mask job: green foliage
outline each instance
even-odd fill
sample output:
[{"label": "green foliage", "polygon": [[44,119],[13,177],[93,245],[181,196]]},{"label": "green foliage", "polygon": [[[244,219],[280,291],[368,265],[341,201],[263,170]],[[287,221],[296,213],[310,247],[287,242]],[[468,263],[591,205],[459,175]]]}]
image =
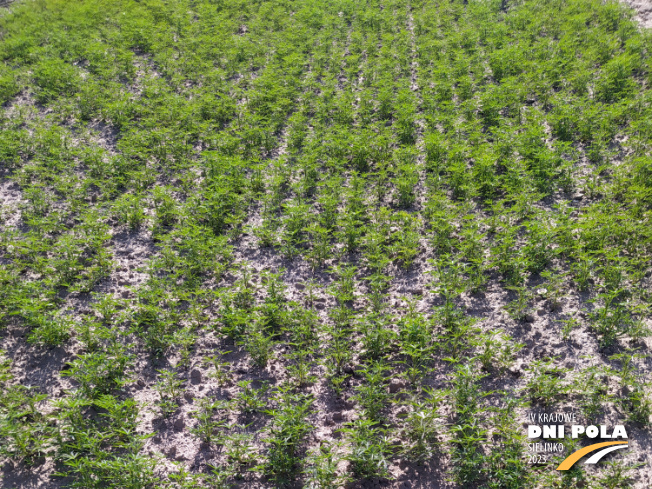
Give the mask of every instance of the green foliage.
[{"label": "green foliage", "polygon": [[61,96],[69,96],[74,94],[77,90],[80,83],[80,77],[78,71],[70,64],[60,59],[52,58],[54,59],[48,59],[38,64],[34,71],[34,83],[38,89],[37,94],[38,100],[42,103],[49,102]]},{"label": "green foliage", "polygon": [[248,380],[245,380],[237,383],[240,390],[234,401],[241,413],[248,414],[263,411],[267,405],[267,401],[266,397],[269,387],[267,383],[263,383],[261,387],[257,388],[252,387],[252,381]]},{"label": "green foliage", "polygon": [[[164,2],[16,2],[0,13],[0,151],[3,202],[0,211],[0,322],[6,347],[27,371],[24,378],[8,380],[1,370],[0,451],[19,465],[53,461],[73,488],[226,487],[266,476],[274,486],[339,487],[354,478],[389,478],[389,465],[441,456],[450,479],[461,487],[578,487],[588,482],[581,467],[555,475],[525,465],[522,431],[514,416],[526,401],[548,407],[568,399],[589,419],[598,419],[611,402],[637,427],[650,424],[649,386],[636,352],[649,334],[652,185],[649,36],[620,3],[589,0],[507,2],[353,2],[204,0]],[[207,354],[208,377],[219,385],[192,405],[189,430],[205,444],[222,446],[223,464],[199,472],[146,455],[136,391],[154,389],[156,414],[171,416],[182,404],[184,369]],[[312,388],[359,410],[338,447],[309,437],[325,400],[305,396]],[[594,366],[572,373],[551,359],[535,359],[520,377],[510,365],[522,355],[521,335],[555,348],[557,330],[569,354],[590,354]],[[614,464],[597,484],[616,488],[632,484],[629,471]],[[62,360],[63,370],[44,380],[43,370],[30,371],[35,354]],[[52,411],[32,380],[54,384],[62,374],[73,388],[53,392]],[[155,381],[128,385],[153,367],[159,372]],[[501,309],[513,318],[498,330],[492,325]],[[617,400],[607,388],[604,377],[620,380]],[[536,327],[548,324],[553,335],[537,337]],[[585,330],[598,341],[589,341],[575,342]],[[233,399],[217,402],[234,383]],[[391,380],[406,382],[396,393]]]},{"label": "green foliage", "polygon": [[284,484],[292,481],[301,470],[300,464],[299,449],[307,434],[311,431],[312,427],[307,418],[311,409],[312,400],[308,396],[294,394],[289,390],[284,389],[279,392],[277,400],[279,407],[268,412],[273,418],[273,424],[270,428],[266,442],[270,444],[270,448],[267,457],[266,471],[273,477],[277,484]]},{"label": "green foliage", "polygon": [[68,369],[63,371],[62,375],[69,376],[78,383],[81,394],[89,398],[93,399],[101,395],[109,394],[118,389],[130,381],[128,369],[134,362],[133,355],[127,353],[125,348],[119,344],[112,344],[106,352],[96,352],[79,355],[78,359],[70,363]]},{"label": "green foliage", "polygon": [[[89,488],[114,487],[136,488],[154,484],[158,479],[154,474],[154,460],[141,454],[141,450],[147,437],[136,434],[138,409],[133,398],[122,401],[111,395],[103,395],[94,400],[84,400],[72,398],[65,398],[57,403],[59,422],[62,432],[60,457],[66,470],[58,475],[73,475],[73,487],[85,487]],[[99,416],[88,416],[91,408],[99,412]]]},{"label": "green foliage", "polygon": [[564,378],[568,372],[565,368],[557,366],[555,357],[546,359],[533,361],[529,369],[529,378],[525,389],[533,401],[543,404],[544,406],[554,404],[559,398],[567,393],[570,387],[568,383]]},{"label": "green foliage", "polygon": [[425,398],[423,399],[415,398],[408,401],[409,410],[404,419],[402,425],[402,432],[408,441],[408,445],[403,448],[406,454],[410,459],[419,461],[426,460],[433,456],[436,452],[438,448],[437,443],[438,438],[437,435],[441,432],[442,426],[441,417],[437,410],[444,398],[440,393],[433,390],[424,388]]},{"label": "green foliage", "polygon": [[115,215],[121,223],[128,225],[129,228],[133,230],[138,229],[144,220],[145,216],[142,199],[135,195],[124,194],[120,199],[115,202]]},{"label": "green foliage", "polygon": [[384,378],[387,367],[379,362],[374,362],[361,373],[364,375],[364,380],[356,389],[356,399],[363,409],[364,416],[373,421],[380,422],[384,420],[383,412],[387,406],[388,394]]},{"label": "green foliage", "polygon": [[341,485],[341,477],[338,476],[337,469],[339,459],[336,452],[328,445],[321,445],[318,452],[311,457],[308,462],[308,468],[306,469],[307,477],[307,483],[306,487],[310,489],[335,489]]},{"label": "green foliage", "polygon": [[36,459],[43,456],[51,447],[54,441],[54,431],[47,415],[41,411],[40,406],[48,396],[38,393],[36,388],[10,384],[12,377],[10,373],[11,362],[2,356],[0,360],[0,385],[2,389],[0,396],[0,440],[2,440],[0,451],[4,457],[24,462],[28,466],[36,463]]},{"label": "green foliage", "polygon": [[199,400],[197,408],[193,413],[193,417],[197,420],[197,425],[193,428],[191,428],[191,432],[200,438],[203,442],[210,443],[214,441],[217,430],[225,425],[225,421],[219,421],[214,419],[215,413],[216,410],[225,408],[224,404],[218,401],[213,401],[207,398],[203,398]]},{"label": "green foliage", "polygon": [[227,459],[234,471],[240,472],[244,467],[253,463],[256,459],[257,452],[253,444],[253,435],[245,431],[245,426],[238,425],[229,429],[229,433],[223,436],[220,440],[220,444],[224,446]]},{"label": "green foliage", "polygon": [[54,346],[59,346],[69,338],[72,322],[69,318],[63,317],[41,316],[34,319],[34,326],[28,338],[28,342],[39,344]]},{"label": "green foliage", "polygon": [[160,377],[155,386],[155,388],[159,396],[158,405],[164,417],[170,416],[177,410],[181,396],[183,382],[179,379],[177,377],[175,372],[170,370],[159,370],[158,372]]},{"label": "green foliage", "polygon": [[389,449],[389,444],[383,433],[383,429],[375,427],[375,423],[369,420],[359,419],[349,424],[343,431],[347,434],[351,446],[350,453],[346,456],[352,467],[353,476],[358,478],[381,477],[385,478],[389,476],[389,463],[388,459]]},{"label": "green foliage", "polygon": [[605,462],[606,467],[604,472],[599,479],[599,483],[606,489],[611,489],[633,487],[634,478],[632,472],[642,466],[644,464],[637,463],[627,465],[618,460],[614,460]]}]

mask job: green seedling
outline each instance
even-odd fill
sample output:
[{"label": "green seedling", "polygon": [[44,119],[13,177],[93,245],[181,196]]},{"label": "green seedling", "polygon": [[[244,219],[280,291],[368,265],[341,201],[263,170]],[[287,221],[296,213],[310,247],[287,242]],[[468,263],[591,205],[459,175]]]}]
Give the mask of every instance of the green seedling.
[{"label": "green seedling", "polygon": [[565,377],[569,370],[562,367],[557,366],[555,358],[550,358],[543,360],[534,360],[528,370],[530,375],[525,388],[532,400],[545,406],[552,405],[569,391],[570,385]]},{"label": "green seedling", "polygon": [[240,390],[240,391],[234,399],[235,404],[242,414],[250,414],[263,411],[267,405],[267,400],[266,398],[269,387],[268,383],[263,382],[260,388],[256,388],[252,387],[252,381],[247,380],[236,383]]},{"label": "green seedling", "polygon": [[176,372],[169,370],[159,370],[159,380],[154,386],[159,396],[159,400],[157,404],[164,417],[168,417],[177,410],[182,392],[183,381],[177,378]]},{"label": "green seedling", "polygon": [[197,420],[197,425],[189,430],[195,435],[199,437],[205,443],[212,443],[216,438],[218,430],[226,425],[226,420],[215,420],[216,411],[222,409],[226,409],[225,403],[220,401],[213,401],[207,398],[202,398],[199,402],[196,410],[192,412],[193,417]]}]

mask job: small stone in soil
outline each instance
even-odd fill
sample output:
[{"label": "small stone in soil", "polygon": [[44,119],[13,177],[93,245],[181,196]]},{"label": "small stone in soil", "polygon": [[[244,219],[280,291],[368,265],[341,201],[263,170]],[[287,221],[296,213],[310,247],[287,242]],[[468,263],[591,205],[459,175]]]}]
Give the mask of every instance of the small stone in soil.
[{"label": "small stone in soil", "polygon": [[400,390],[404,388],[405,384],[401,379],[392,379],[389,386],[389,392],[392,393],[396,393]]},{"label": "small stone in soil", "polygon": [[193,369],[191,372],[191,378],[194,383],[201,383],[202,381],[202,372],[197,369]]},{"label": "small stone in soil", "polygon": [[183,418],[178,418],[174,423],[174,427],[175,431],[182,431],[185,427],[185,422]]},{"label": "small stone in soil", "polygon": [[397,412],[396,416],[399,417],[403,417],[407,416],[408,412],[406,408],[404,407]]},{"label": "small stone in soil", "polygon": [[522,372],[519,366],[513,366],[508,369],[508,372],[512,375],[516,377],[520,377],[522,374]]}]

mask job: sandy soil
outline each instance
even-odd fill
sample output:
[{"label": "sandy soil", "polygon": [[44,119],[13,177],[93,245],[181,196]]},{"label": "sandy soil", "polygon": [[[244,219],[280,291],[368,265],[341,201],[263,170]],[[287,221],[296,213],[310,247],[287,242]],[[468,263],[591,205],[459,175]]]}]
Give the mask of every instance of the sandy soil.
[{"label": "sandy soil", "polygon": [[626,4],[635,9],[637,13],[635,17],[638,22],[645,28],[652,28],[652,0],[624,0]]}]

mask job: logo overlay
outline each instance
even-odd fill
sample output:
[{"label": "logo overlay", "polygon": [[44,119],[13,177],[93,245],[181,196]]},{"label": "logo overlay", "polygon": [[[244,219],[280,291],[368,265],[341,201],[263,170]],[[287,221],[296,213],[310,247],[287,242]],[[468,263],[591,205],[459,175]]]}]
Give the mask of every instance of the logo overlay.
[{"label": "logo overlay", "polygon": [[617,450],[628,448],[628,436],[624,425],[616,425],[611,428],[605,425],[583,425],[577,423],[575,412],[562,412],[558,413],[528,413],[528,439],[533,440],[537,439],[552,440],[548,442],[529,442],[530,462],[538,464],[547,462],[550,454],[558,454],[565,450],[564,444],[558,441],[567,438],[576,439],[583,435],[590,439],[597,438],[615,440],[595,443],[580,449],[567,456],[555,470],[563,471],[571,469],[575,463],[587,455],[592,454],[584,463],[589,464],[596,464],[606,455]]},{"label": "logo overlay", "polygon": [[596,464],[604,456],[613,451],[618,449],[627,448],[629,442],[620,442],[606,442],[590,445],[579,450],[570,455],[558,466],[556,470],[568,470],[579,460],[586,455],[594,451],[599,450],[599,451],[588,459],[584,464]]}]

